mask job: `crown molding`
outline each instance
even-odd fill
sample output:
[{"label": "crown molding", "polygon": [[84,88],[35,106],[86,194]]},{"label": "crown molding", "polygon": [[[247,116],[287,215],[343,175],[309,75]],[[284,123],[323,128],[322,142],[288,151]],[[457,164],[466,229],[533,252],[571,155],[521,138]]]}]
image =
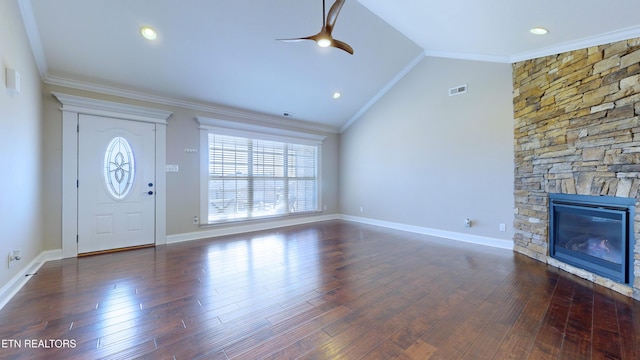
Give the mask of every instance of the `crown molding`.
[{"label": "crown molding", "polygon": [[43,81],[47,84],[115,96],[169,106],[179,107],[202,112],[212,113],[221,118],[238,118],[255,121],[267,124],[309,131],[313,131],[327,133],[338,133],[337,129],[333,127],[301,121],[283,119],[273,116],[223,107],[203,104],[156,95],[125,89],[87,82],[69,79],[50,75],[46,75]]},{"label": "crown molding", "polygon": [[607,44],[630,39],[640,36],[640,25],[631,27],[607,33],[568,42],[534,50],[512,55],[498,56],[482,54],[475,54],[435,51],[425,50],[425,56],[489,62],[511,63],[554,55],[561,53]]},{"label": "crown molding", "polygon": [[38,29],[33,12],[31,0],[18,0],[18,3],[27,36],[41,79],[44,80],[48,71],[48,66]]},{"label": "crown molding", "polygon": [[459,53],[453,52],[434,51],[426,50],[424,55],[431,57],[446,58],[462,60],[479,61],[483,62],[506,63],[510,63],[511,61],[510,56],[500,56],[480,54]]},{"label": "crown molding", "polygon": [[595,36],[585,38],[578,40],[556,45],[549,47],[514,55],[510,59],[511,63],[534,59],[567,52],[616,42],[630,39],[640,37],[640,25],[631,27]]}]

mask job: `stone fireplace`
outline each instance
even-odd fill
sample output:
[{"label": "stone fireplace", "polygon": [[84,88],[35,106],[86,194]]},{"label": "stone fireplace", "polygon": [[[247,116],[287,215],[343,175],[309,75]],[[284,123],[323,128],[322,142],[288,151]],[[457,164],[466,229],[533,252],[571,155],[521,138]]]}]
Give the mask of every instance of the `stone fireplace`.
[{"label": "stone fireplace", "polygon": [[561,258],[551,256],[550,237],[549,194],[583,195],[587,196],[624,198],[631,199],[636,215],[629,219],[631,231],[636,239],[640,238],[639,194],[640,184],[640,38],[637,38],[520,62],[513,64],[514,107],[515,199],[514,250],[545,262],[634,298],[640,300],[640,241],[635,241],[629,259],[633,282],[626,284],[575,264],[570,264]]}]

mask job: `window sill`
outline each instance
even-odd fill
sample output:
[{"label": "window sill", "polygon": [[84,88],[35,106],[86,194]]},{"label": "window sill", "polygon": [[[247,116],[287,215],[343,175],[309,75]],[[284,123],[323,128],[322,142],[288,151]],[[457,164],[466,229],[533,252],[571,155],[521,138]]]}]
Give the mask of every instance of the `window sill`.
[{"label": "window sill", "polygon": [[221,221],[213,223],[200,224],[199,227],[202,229],[206,229],[228,227],[246,225],[259,224],[277,221],[286,221],[292,219],[305,217],[312,216],[322,215],[324,211],[318,210],[314,211],[310,211],[292,214],[284,215],[265,216],[265,217],[245,219],[237,219]]}]

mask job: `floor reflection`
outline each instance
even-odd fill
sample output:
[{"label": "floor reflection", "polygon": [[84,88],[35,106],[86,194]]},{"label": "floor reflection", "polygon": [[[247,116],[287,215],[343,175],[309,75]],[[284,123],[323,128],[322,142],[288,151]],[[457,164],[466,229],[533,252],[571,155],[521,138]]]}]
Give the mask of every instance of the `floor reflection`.
[{"label": "floor reflection", "polygon": [[266,235],[238,237],[235,241],[226,240],[218,242],[211,242],[207,248],[206,266],[203,270],[206,274],[203,278],[203,286],[210,289],[208,298],[203,300],[209,303],[213,301],[224,302],[225,297],[232,296],[247,299],[242,303],[235,303],[239,306],[249,306],[265,297],[285,297],[287,292],[293,291],[297,288],[302,287],[307,291],[311,291],[319,286],[321,266],[319,260],[319,238],[317,230],[295,232],[295,237],[288,234],[277,233]]}]

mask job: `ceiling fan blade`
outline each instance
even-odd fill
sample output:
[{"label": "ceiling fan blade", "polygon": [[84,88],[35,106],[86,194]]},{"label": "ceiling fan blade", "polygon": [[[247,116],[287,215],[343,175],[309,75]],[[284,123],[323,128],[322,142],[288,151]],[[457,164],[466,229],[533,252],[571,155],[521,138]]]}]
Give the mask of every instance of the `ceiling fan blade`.
[{"label": "ceiling fan blade", "polygon": [[336,0],[336,1],[332,6],[329,11],[327,15],[325,26],[326,31],[330,34],[331,34],[338,16],[345,2],[345,0]]},{"label": "ceiling fan blade", "polygon": [[334,39],[332,39],[332,43],[331,46],[345,51],[352,55],[354,54],[353,48],[351,46],[344,42]]},{"label": "ceiling fan blade", "polygon": [[311,40],[316,41],[318,34],[314,35],[300,38],[291,38],[281,39],[277,39],[275,40],[286,42],[297,42],[305,40]]}]

